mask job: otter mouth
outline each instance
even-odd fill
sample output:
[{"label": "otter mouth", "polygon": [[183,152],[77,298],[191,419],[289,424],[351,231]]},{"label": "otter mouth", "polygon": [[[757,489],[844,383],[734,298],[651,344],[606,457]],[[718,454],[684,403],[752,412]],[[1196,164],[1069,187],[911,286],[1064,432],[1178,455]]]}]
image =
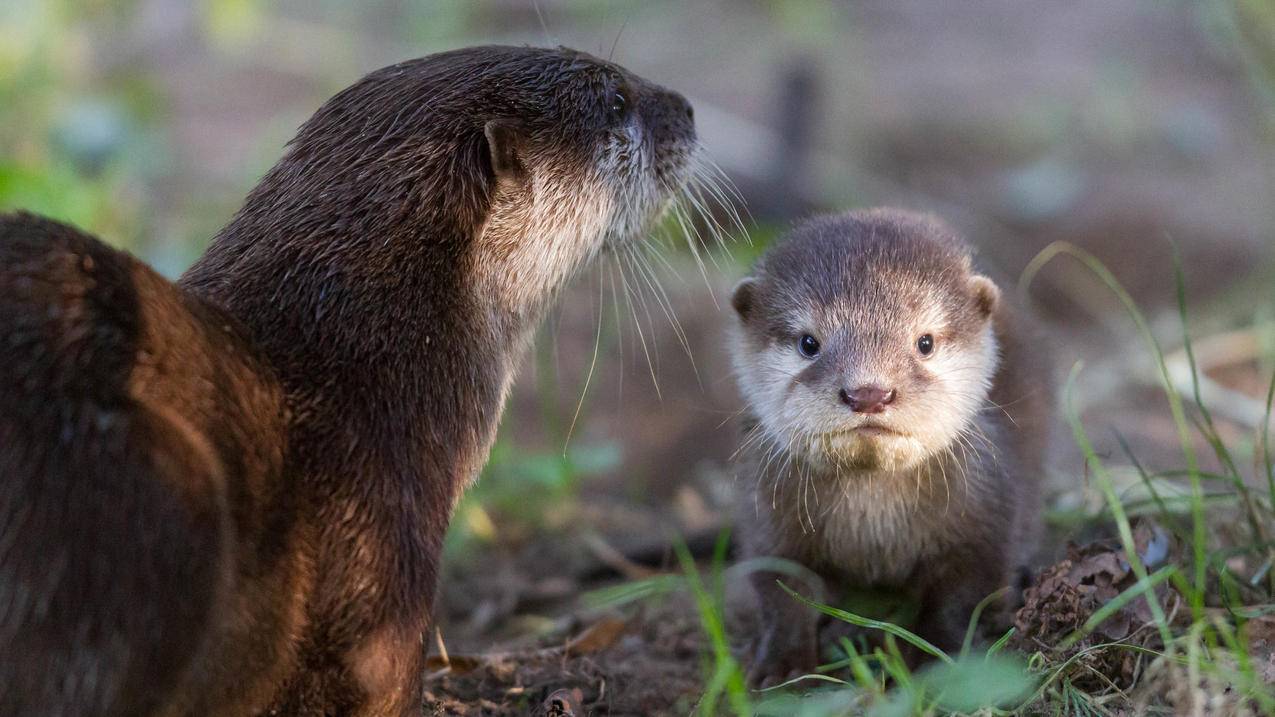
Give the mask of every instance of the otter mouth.
[{"label": "otter mouth", "polygon": [[876,437],[893,436],[898,435],[897,432],[883,426],[875,425],[866,425],[853,428],[849,432],[854,435],[859,436]]},{"label": "otter mouth", "polygon": [[919,453],[919,447],[915,438],[903,430],[876,421],[866,421],[819,434],[810,444],[810,451],[814,457],[839,469],[871,471],[888,468],[896,468],[912,464]]},{"label": "otter mouth", "polygon": [[888,437],[893,436],[902,437],[904,434],[884,424],[876,422],[867,421],[829,435],[834,437],[841,436],[866,437]]},{"label": "otter mouth", "polygon": [[907,434],[881,423],[873,422],[866,422],[819,434],[814,443],[820,450],[835,453],[841,453],[846,451],[857,452],[874,449],[873,447],[886,442],[893,443],[908,438]]}]

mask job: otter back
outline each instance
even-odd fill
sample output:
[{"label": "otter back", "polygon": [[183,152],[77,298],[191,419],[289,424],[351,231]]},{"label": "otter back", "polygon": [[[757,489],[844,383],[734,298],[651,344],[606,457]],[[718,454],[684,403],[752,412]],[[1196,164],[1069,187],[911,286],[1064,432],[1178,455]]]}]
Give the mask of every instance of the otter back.
[{"label": "otter back", "polygon": [[[0,520],[6,545],[0,571],[0,636],[8,656],[0,661],[0,712],[7,714],[142,714],[172,708],[178,689],[206,652],[200,638],[213,624],[265,615],[231,615],[225,597],[237,581],[271,573],[271,556],[237,556],[245,575],[236,575],[227,556],[233,535],[247,536],[270,528],[247,514],[264,507],[247,502],[245,482],[258,482],[251,502],[269,504],[277,498],[264,484],[279,485],[283,429],[282,394],[253,360],[228,317],[191,301],[140,263],[69,227],[28,215],[0,216],[0,325],[5,326],[5,370],[0,373]],[[221,684],[218,697],[234,705],[235,695],[252,692],[252,680]],[[156,639],[161,634],[191,635],[190,642]],[[17,542],[42,546],[38,552],[12,549]]]}]

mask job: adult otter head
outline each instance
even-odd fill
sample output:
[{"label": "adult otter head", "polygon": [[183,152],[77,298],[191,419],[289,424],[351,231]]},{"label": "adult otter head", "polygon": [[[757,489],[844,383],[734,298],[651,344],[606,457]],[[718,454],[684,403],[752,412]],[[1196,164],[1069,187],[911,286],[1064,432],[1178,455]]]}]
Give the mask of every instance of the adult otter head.
[{"label": "adult otter head", "polygon": [[899,470],[953,447],[985,403],[998,358],[992,318],[1000,295],[992,281],[972,271],[969,251],[948,227],[927,217],[887,210],[819,217],[799,227],[759,263],[754,276],[739,282],[732,301],[739,318],[734,356],[743,394],[769,440],[812,461],[863,470]]},{"label": "adult otter head", "polygon": [[[696,140],[691,107],[680,95],[648,82],[613,64],[573,50],[497,46],[468,48],[404,62],[374,72],[332,98],[304,124],[285,155],[251,193],[242,209],[182,282],[238,313],[257,317],[259,338],[336,329],[319,319],[336,311],[361,312],[367,334],[384,314],[387,328],[403,327],[402,307],[383,305],[386,298],[418,305],[438,300],[454,306],[460,296],[479,309],[521,322],[534,317],[560,285],[598,250],[638,239],[684,186]],[[244,290],[247,275],[265,279],[270,289],[264,299]]]}]

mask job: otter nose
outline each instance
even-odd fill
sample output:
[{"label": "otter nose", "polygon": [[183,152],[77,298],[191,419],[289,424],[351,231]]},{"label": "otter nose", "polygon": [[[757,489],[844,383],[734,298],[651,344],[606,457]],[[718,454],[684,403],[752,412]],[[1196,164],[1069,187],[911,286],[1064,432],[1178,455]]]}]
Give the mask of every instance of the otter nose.
[{"label": "otter nose", "polygon": [[843,388],[840,391],[840,398],[853,412],[872,414],[880,413],[885,410],[885,406],[889,404],[894,400],[896,393],[893,389],[886,390],[875,386],[862,386],[851,390]]},{"label": "otter nose", "polygon": [[679,114],[684,117],[687,121],[694,122],[694,111],[692,106],[686,98],[678,92],[672,91],[666,91],[666,98],[670,106],[671,112],[676,115]]},{"label": "otter nose", "polygon": [[689,102],[680,93],[662,88],[656,88],[645,114],[659,137],[667,141],[693,140],[695,136],[694,111]]}]

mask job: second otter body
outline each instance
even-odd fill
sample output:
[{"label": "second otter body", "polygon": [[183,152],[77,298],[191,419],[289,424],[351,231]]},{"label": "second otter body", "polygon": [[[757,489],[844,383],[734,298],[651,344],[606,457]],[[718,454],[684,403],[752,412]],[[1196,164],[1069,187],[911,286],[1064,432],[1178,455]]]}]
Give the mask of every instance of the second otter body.
[{"label": "second otter body", "polygon": [[567,49],[477,46],[379,69],[331,99],[312,117],[204,255],[178,283],[168,282],[133,258],[67,226],[24,214],[0,216],[0,596],[0,713],[7,715],[405,715],[419,712],[424,648],[444,534],[456,500],[484,463],[519,356],[557,290],[598,252],[637,240],[683,187],[697,139],[686,100],[609,62]]},{"label": "second otter body", "polygon": [[[732,300],[739,318],[733,347],[737,376],[751,416],[745,444],[750,485],[741,502],[740,536],[746,555],[783,557],[808,567],[834,587],[892,589],[911,595],[919,604],[918,633],[943,649],[959,648],[974,605],[1010,581],[1012,572],[1029,555],[1039,513],[1037,504],[1051,397],[1047,365],[1032,349],[994,283],[973,271],[968,248],[949,228],[927,217],[889,209],[818,218],[801,226],[761,260],[753,275],[739,284]],[[814,616],[781,590],[775,573],[762,572],[753,579],[762,604],[762,630],[751,678],[768,685],[811,670],[817,663],[817,630]]]}]

